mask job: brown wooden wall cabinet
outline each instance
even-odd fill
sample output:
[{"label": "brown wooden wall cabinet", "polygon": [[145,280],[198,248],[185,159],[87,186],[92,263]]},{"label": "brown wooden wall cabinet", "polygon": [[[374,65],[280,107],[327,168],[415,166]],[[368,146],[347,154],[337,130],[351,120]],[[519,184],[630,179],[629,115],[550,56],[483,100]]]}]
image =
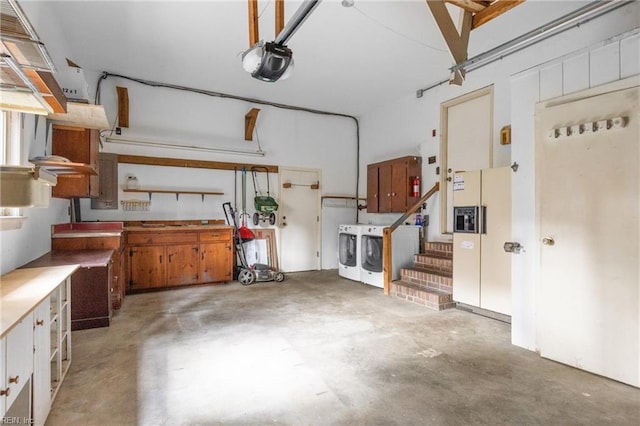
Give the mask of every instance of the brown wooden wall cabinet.
[{"label": "brown wooden wall cabinet", "polygon": [[367,213],[387,213],[404,212],[410,207],[418,201],[420,197],[412,197],[412,183],[414,178],[418,177],[422,183],[422,176],[421,157],[413,156],[407,156],[368,165],[367,170]]},{"label": "brown wooden wall cabinet", "polygon": [[[54,125],[52,136],[52,154],[64,157],[75,163],[82,163],[90,165],[99,172],[98,167],[99,135],[98,130],[71,127],[59,125]],[[96,175],[75,175],[59,175],[57,185],[52,188],[52,195],[59,198],[86,197],[99,197],[99,177]]]},{"label": "brown wooden wall cabinet", "polygon": [[169,228],[163,229],[127,231],[127,257],[127,283],[129,292],[151,289],[209,283],[227,282],[233,280],[233,257],[232,228],[227,227],[187,230]]}]

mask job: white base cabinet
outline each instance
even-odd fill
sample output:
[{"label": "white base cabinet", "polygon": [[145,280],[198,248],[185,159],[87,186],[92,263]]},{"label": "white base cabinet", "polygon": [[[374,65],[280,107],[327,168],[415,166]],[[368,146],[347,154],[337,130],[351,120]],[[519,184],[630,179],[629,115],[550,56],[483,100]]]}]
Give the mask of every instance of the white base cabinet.
[{"label": "white base cabinet", "polygon": [[[0,318],[4,327],[0,336],[0,415],[1,423],[44,425],[53,401],[70,366],[71,358],[71,344],[70,275],[76,268],[67,268],[52,275],[55,284],[42,285],[41,278],[37,278],[38,270],[56,268],[42,268],[26,269],[20,271],[34,271],[36,278],[30,280],[29,272],[11,273],[1,277],[4,286],[0,290],[0,305],[7,317]],[[35,303],[22,305],[11,295],[20,294],[34,294]]]}]

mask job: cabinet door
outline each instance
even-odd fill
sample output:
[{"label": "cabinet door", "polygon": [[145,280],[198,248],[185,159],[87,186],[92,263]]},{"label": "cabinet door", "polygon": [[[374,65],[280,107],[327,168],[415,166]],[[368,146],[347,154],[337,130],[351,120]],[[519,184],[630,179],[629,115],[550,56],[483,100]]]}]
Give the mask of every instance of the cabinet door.
[{"label": "cabinet door", "polygon": [[379,212],[384,213],[391,212],[392,202],[392,193],[393,189],[392,180],[392,164],[384,164],[379,166],[379,174],[378,178],[379,192]]},{"label": "cabinet door", "polygon": [[198,244],[180,244],[178,245],[170,245],[166,247],[167,263],[167,285],[172,286],[193,284],[198,282]]},{"label": "cabinet door", "polygon": [[233,280],[233,253],[231,241],[220,241],[200,244],[200,282],[226,282]]},{"label": "cabinet door", "polygon": [[407,203],[409,187],[409,179],[407,173],[407,165],[406,161],[394,162],[390,167],[391,193],[389,206],[390,212],[405,212],[407,208]]},{"label": "cabinet door", "polygon": [[[99,174],[100,173],[97,161],[99,145],[99,135],[97,130],[54,125],[52,136],[52,154],[61,156],[67,158],[72,162],[89,164],[95,168]],[[98,197],[99,176],[95,175],[75,175],[73,176],[59,176],[57,184],[52,189],[52,195],[55,197],[67,198],[76,197]]]},{"label": "cabinet door", "polygon": [[369,165],[367,169],[367,213],[375,213],[379,212],[379,170],[378,166],[373,165]]},{"label": "cabinet door", "polygon": [[118,155],[110,153],[100,153],[98,157],[99,180],[98,191],[98,198],[91,198],[91,209],[118,209]]},{"label": "cabinet door", "polygon": [[50,298],[46,297],[34,310],[34,360],[33,383],[33,411],[35,424],[44,424],[50,409],[51,403],[51,386],[50,338],[51,334],[50,321]]},{"label": "cabinet door", "polygon": [[162,287],[166,281],[166,259],[164,246],[134,246],[129,248],[129,285],[132,290]]},{"label": "cabinet door", "polygon": [[33,311],[26,316],[6,335],[6,386],[11,390],[6,399],[6,408],[9,409],[20,393],[21,390],[25,385],[30,384],[29,380],[33,371]]}]

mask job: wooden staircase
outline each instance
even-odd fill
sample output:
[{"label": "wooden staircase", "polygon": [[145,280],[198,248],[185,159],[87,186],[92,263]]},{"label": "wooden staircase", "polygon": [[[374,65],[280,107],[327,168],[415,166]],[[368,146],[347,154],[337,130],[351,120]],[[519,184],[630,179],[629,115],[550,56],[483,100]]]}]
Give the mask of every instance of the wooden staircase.
[{"label": "wooden staircase", "polygon": [[403,299],[438,311],[455,307],[452,297],[453,283],[452,277],[453,265],[453,244],[446,242],[426,242],[425,247],[425,254],[415,254],[414,266],[410,268],[402,268],[401,273],[401,280],[390,282],[389,292],[391,296]]}]

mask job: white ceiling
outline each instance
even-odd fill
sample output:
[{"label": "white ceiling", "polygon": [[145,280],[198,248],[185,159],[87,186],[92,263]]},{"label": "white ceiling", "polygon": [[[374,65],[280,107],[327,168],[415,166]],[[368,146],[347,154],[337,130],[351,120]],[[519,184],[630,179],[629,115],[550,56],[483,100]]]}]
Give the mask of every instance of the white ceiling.
[{"label": "white ceiling", "polygon": [[[448,78],[452,61],[442,37],[424,0],[394,1],[355,0],[355,7],[344,8],[338,0],[324,0],[288,42],[295,59],[295,68],[291,79],[270,83],[255,80],[242,69],[240,54],[249,47],[247,1],[29,1],[19,2],[29,18],[31,14],[47,17],[48,26],[34,26],[60,68],[63,57],[68,57],[87,70],[112,72],[128,76],[328,111],[357,115],[409,94],[432,83]],[[586,2],[572,1],[559,2],[530,0],[470,33],[469,57],[485,51],[582,6]],[[274,1],[259,0],[260,38],[269,41],[274,39]],[[285,24],[300,5],[300,1],[286,0],[285,5]],[[61,33],[65,43],[52,44],[54,30]]]}]

